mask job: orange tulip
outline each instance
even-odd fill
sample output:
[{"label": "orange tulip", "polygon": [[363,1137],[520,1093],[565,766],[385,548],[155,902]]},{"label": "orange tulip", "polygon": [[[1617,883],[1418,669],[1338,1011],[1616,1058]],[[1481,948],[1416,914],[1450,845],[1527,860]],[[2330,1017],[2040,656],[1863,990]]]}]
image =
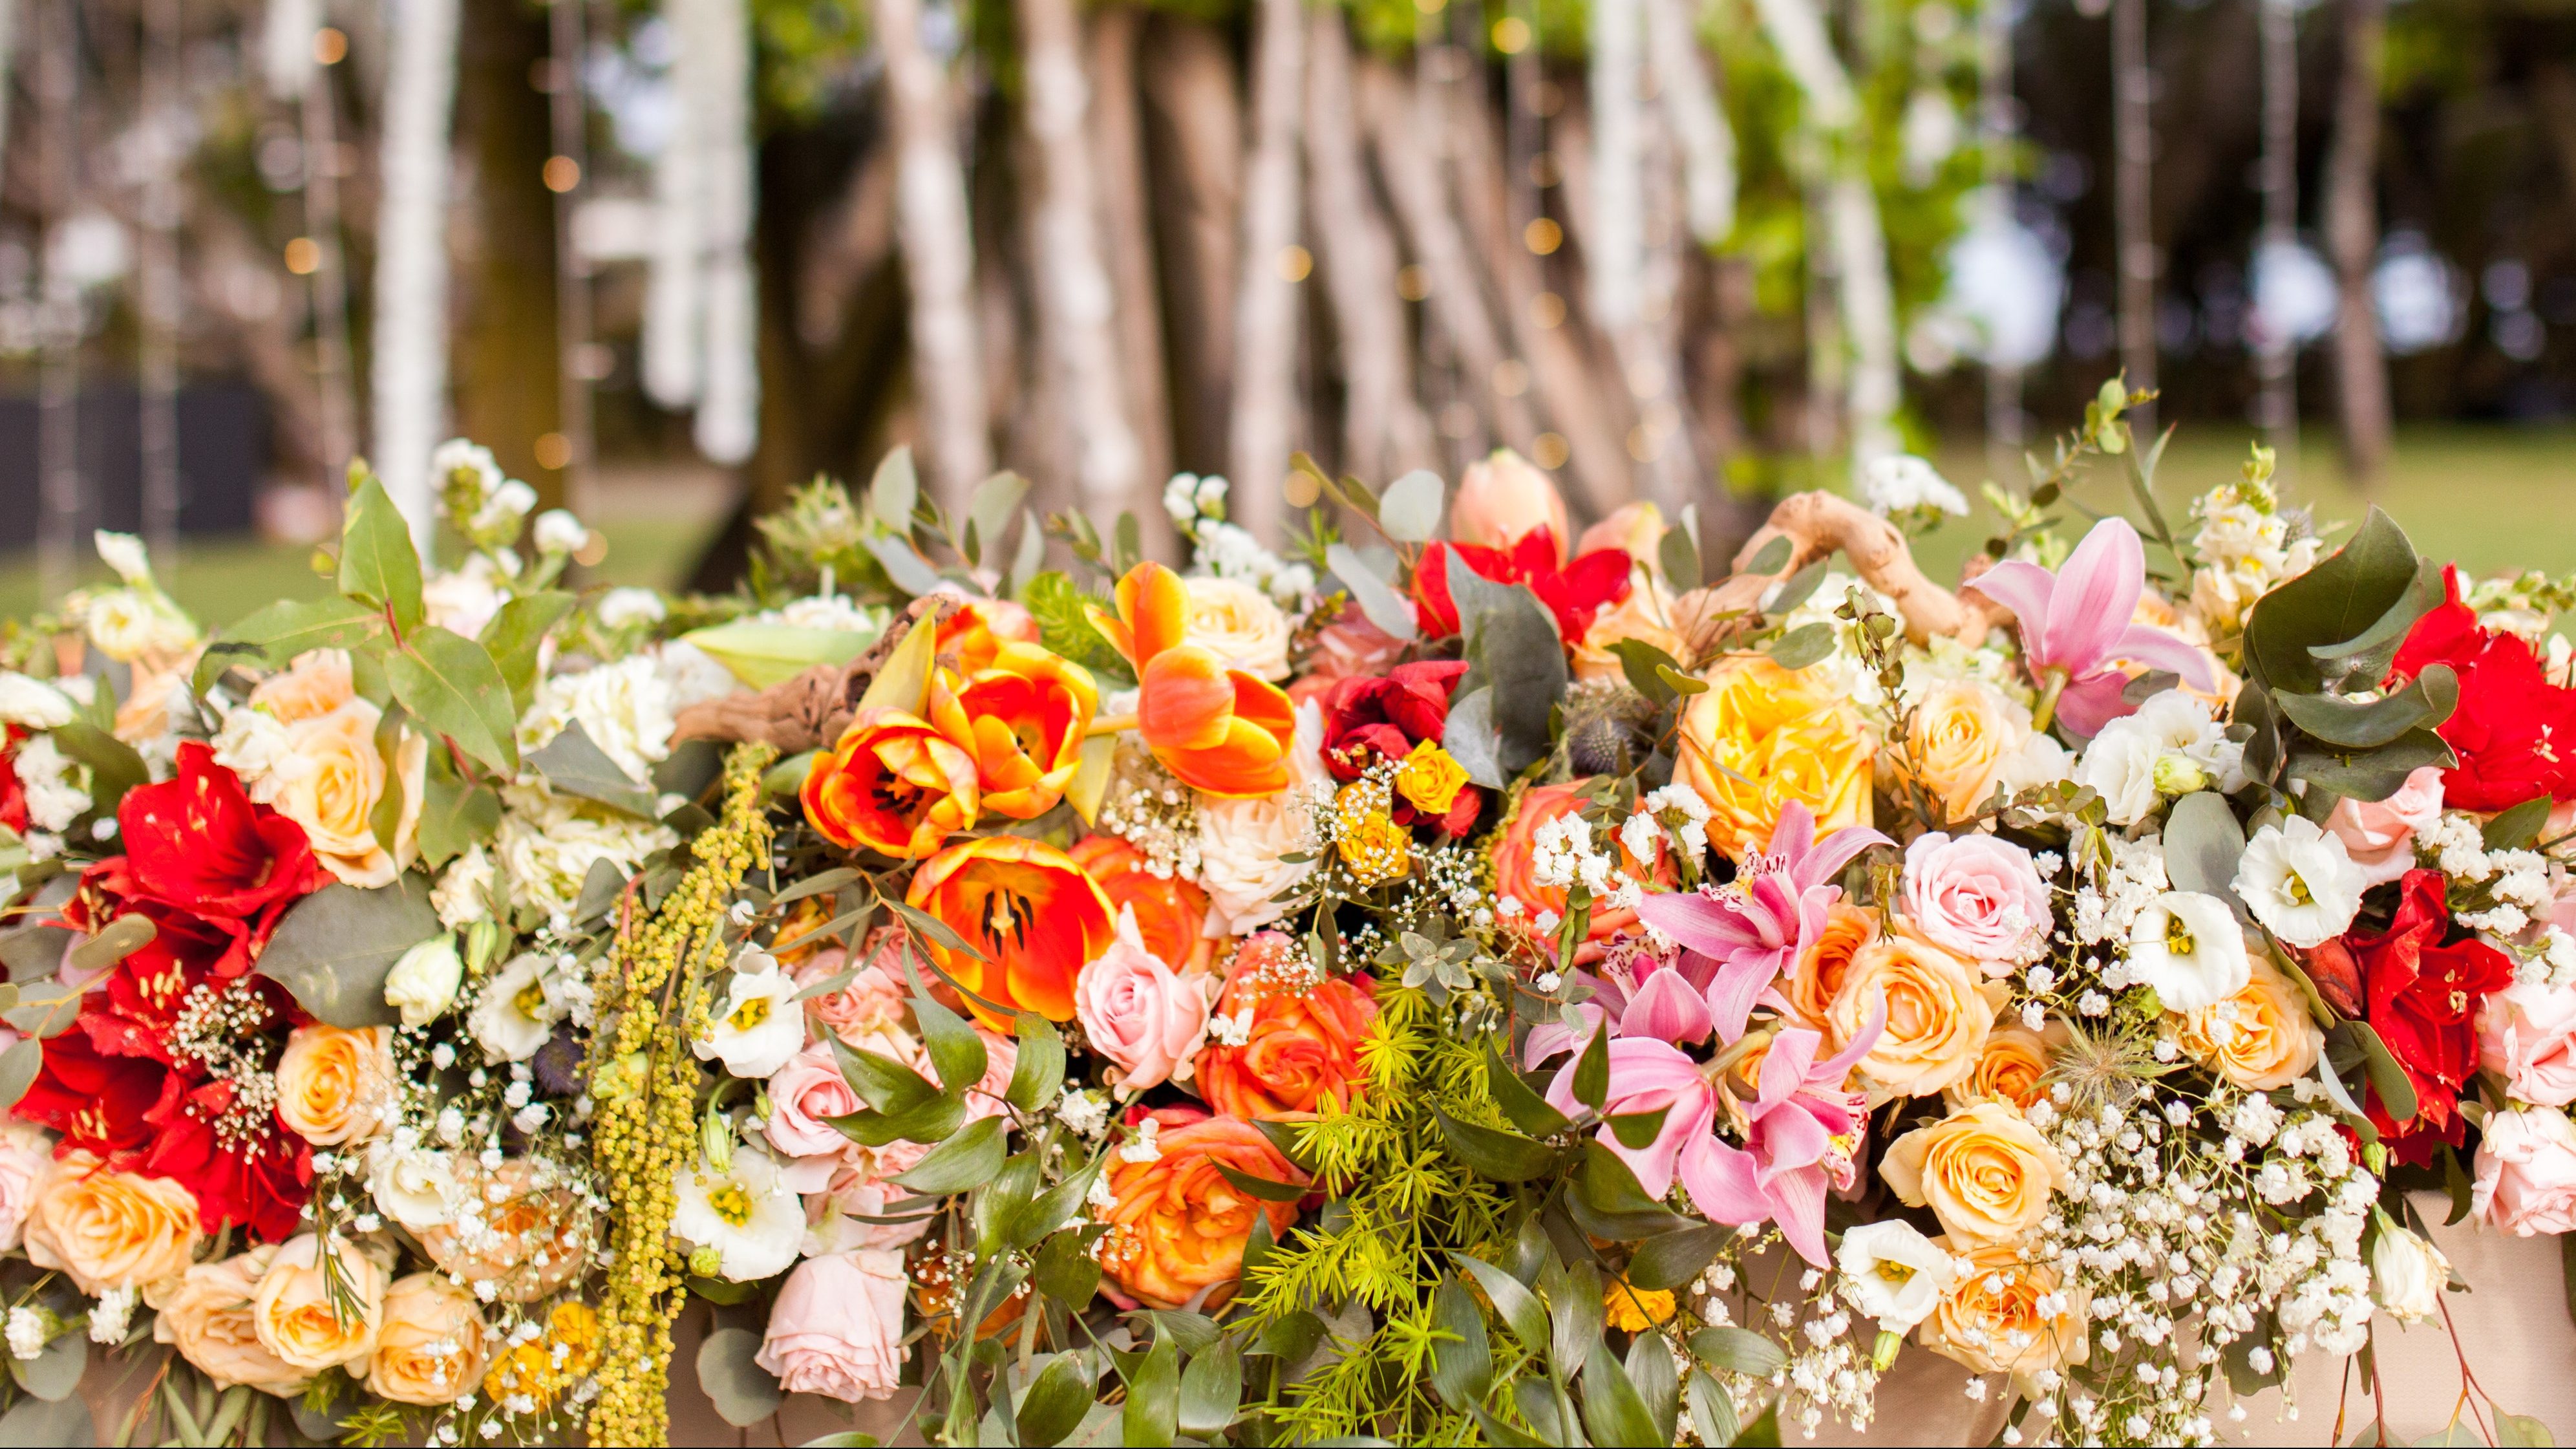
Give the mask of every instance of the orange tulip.
[{"label": "orange tulip", "polygon": [[807,818],[823,835],[845,848],[867,847],[898,858],[919,858],[937,851],[948,836],[973,826],[981,807],[973,731],[952,690],[953,681],[943,675],[933,680],[925,707],[928,718],[884,705],[866,710],[851,721],[832,750],[816,755],[799,795]]},{"label": "orange tulip", "polygon": [[907,892],[907,903],[935,917],[988,959],[980,960],[932,942],[927,947],[939,967],[970,993],[968,1005],[986,1026],[1008,1034],[1016,1011],[1029,1010],[1056,1022],[1074,1017],[1074,984],[1085,965],[1106,951],[1114,936],[1112,909],[1100,887],[1072,857],[1043,842],[1013,835],[968,840],[938,853],[916,870]]},{"label": "orange tulip", "polygon": [[1244,671],[1228,669],[1214,651],[1184,642],[1189,604],[1184,584],[1170,569],[1151,561],[1138,564],[1116,586],[1117,615],[1091,610],[1092,621],[1136,668],[1140,685],[1137,719],[1139,733],[1156,758],[1178,779],[1202,793],[1222,798],[1256,798],[1276,793],[1289,783],[1285,754],[1294,732],[1293,706],[1282,690]]},{"label": "orange tulip", "polygon": [[936,648],[939,655],[953,657],[960,672],[970,677],[990,666],[1003,644],[1014,642],[1034,645],[1040,642],[1040,631],[1034,619],[1023,606],[1005,600],[977,599],[964,602],[940,621],[936,635]]},{"label": "orange tulip", "polygon": [[1077,842],[1069,853],[1101,887],[1113,910],[1132,907],[1145,949],[1177,972],[1203,967],[1212,961],[1216,942],[1202,936],[1209,900],[1204,890],[1175,874],[1158,876],[1148,869],[1146,859],[1130,842],[1115,836],[1091,835]]},{"label": "orange tulip", "polygon": [[989,665],[975,673],[958,698],[970,723],[983,809],[1016,819],[1032,819],[1052,809],[1079,768],[1082,743],[1097,706],[1097,689],[1088,671],[1037,645],[1007,640],[997,644]]}]

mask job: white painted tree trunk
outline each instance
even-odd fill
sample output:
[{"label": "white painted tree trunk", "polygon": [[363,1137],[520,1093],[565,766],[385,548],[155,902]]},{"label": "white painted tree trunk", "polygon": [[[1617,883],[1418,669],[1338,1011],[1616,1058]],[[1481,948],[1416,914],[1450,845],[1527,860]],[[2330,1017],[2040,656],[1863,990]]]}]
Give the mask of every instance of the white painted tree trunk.
[{"label": "white painted tree trunk", "polygon": [[1026,91],[1024,117],[1042,172],[1032,225],[1042,343],[1074,434],[1076,490],[1081,509],[1097,520],[1108,520],[1138,500],[1138,447],[1127,419],[1112,321],[1112,290],[1100,256],[1095,195],[1085,122],[1088,86],[1081,67],[1080,27],[1072,0],[1017,0]]},{"label": "white painted tree trunk", "polygon": [[265,83],[272,97],[281,100],[300,100],[314,68],[313,40],[321,24],[321,0],[269,0],[264,18],[261,46],[261,63]]},{"label": "white painted tree trunk", "polygon": [[[1161,299],[1154,247],[1138,79],[1138,60],[1147,11],[1140,5],[1113,0],[1092,10],[1087,41],[1093,85],[1088,121],[1098,162],[1095,174],[1105,266],[1112,280],[1116,343],[1123,363],[1122,388],[1137,449],[1137,477],[1149,485],[1168,478],[1172,470],[1172,426]],[[1149,505],[1138,512],[1146,553],[1157,558],[1169,557],[1176,540],[1163,509]]]},{"label": "white painted tree trunk", "polygon": [[1660,97],[1666,122],[1679,149],[1687,219],[1691,238],[1705,246],[1723,242],[1734,225],[1737,185],[1736,146],[1694,24],[1692,0],[1645,0],[1649,48],[1661,82]]},{"label": "white painted tree trunk", "polygon": [[1617,341],[1639,317],[1639,276],[1645,260],[1641,96],[1643,21],[1641,0],[1593,0],[1589,8],[1589,88],[1592,128],[1592,211],[1585,269],[1593,317]]},{"label": "white painted tree trunk", "polygon": [[1301,0],[1258,0],[1251,94],[1252,138],[1246,170],[1229,461],[1236,519],[1266,542],[1279,543],[1285,517],[1283,482],[1299,421],[1297,388],[1299,276],[1291,273],[1287,260],[1299,234],[1299,115],[1303,75],[1304,25]]},{"label": "white painted tree trunk", "polygon": [[433,536],[436,500],[428,462],[446,422],[449,334],[447,216],[458,24],[457,0],[402,0],[394,6],[382,140],[372,380],[374,420],[373,464],[425,553]]},{"label": "white painted tree trunk", "polygon": [[702,243],[707,165],[693,111],[695,93],[703,88],[704,55],[696,34],[704,0],[663,0],[662,15],[675,40],[670,79],[680,112],[653,164],[654,211],[641,342],[641,377],[648,396],[660,407],[677,410],[694,405],[702,386]]},{"label": "white painted tree trunk", "polygon": [[700,11],[705,74],[692,123],[703,128],[705,158],[704,373],[693,432],[699,450],[713,462],[731,467],[748,459],[758,440],[759,403],[757,279],[750,256],[755,200],[751,105],[752,72],[748,15],[743,0],[689,0]]},{"label": "white painted tree trunk", "polygon": [[992,461],[979,331],[974,302],[973,245],[964,175],[957,148],[948,76],[922,43],[920,0],[872,0],[876,37],[886,69],[887,93],[896,158],[897,233],[908,292],[911,356],[924,433],[923,459],[938,495],[951,506],[962,506],[971,488],[991,471]]}]

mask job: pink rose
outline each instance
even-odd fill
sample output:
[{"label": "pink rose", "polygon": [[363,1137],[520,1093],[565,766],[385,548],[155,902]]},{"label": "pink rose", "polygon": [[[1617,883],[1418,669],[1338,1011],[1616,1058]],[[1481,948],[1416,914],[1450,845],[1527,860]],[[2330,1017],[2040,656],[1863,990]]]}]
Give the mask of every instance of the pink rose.
[{"label": "pink rose", "polygon": [[1934,944],[1979,962],[1986,975],[1998,977],[2044,953],[2053,919],[2048,891],[2030,854],[2020,846],[1990,835],[1972,834],[1954,838],[1937,831],[1918,836],[1907,848],[1901,891],[1903,907],[1922,936]]},{"label": "pink rose", "polygon": [[[828,1032],[853,1045],[867,1045],[870,1037],[904,1038],[905,1000],[899,957],[900,932],[890,928],[874,935],[864,944],[870,959],[842,989],[811,998],[805,1003],[809,1024],[816,1030]],[[794,977],[801,989],[840,974],[847,966],[846,952],[836,947],[821,949],[797,970]]]},{"label": "pink rose", "polygon": [[1403,652],[1404,644],[1375,626],[1356,605],[1345,604],[1332,622],[1318,632],[1308,653],[1305,672],[1287,688],[1292,700],[1301,703],[1328,695],[1333,685],[1345,678],[1376,675],[1394,662]]},{"label": "pink rose", "polygon": [[23,1228],[38,1186],[54,1157],[50,1135],[27,1123],[11,1122],[0,1124],[0,1252],[15,1251],[21,1243]]},{"label": "pink rose", "polygon": [[2395,881],[2416,864],[2412,840],[2417,831],[2429,828],[2440,818],[2443,801],[2442,773],[2438,766],[2415,769],[2398,791],[2383,802],[2365,803],[2347,797],[2338,801],[2325,824],[2327,831],[2343,840],[2353,864],[2360,867],[2367,885]]},{"label": "pink rose", "polygon": [[1502,549],[1540,526],[1551,528],[1560,562],[1571,535],[1567,505],[1551,477],[1506,447],[1465,468],[1450,506],[1451,533],[1458,542]]},{"label": "pink rose", "polygon": [[902,1337],[906,1281],[901,1254],[892,1251],[860,1250],[804,1260],[788,1277],[774,1303],[764,1342],[754,1361],[778,1377],[784,1392],[819,1394],[851,1403],[891,1398],[905,1357],[898,1345]]},{"label": "pink rose", "polygon": [[2549,987],[2536,983],[2519,983],[2487,997],[2478,1023],[2481,1065],[2504,1078],[2510,1098],[2536,1107],[2564,1107],[2576,1101],[2576,987]]},{"label": "pink rose", "polygon": [[1132,910],[1122,909],[1115,938],[1107,951],[1083,970],[1075,990],[1075,1013],[1093,1047],[1117,1065],[1116,1085],[1138,1092],[1188,1074],[1188,1064],[1203,1042],[1210,1012],[1206,996],[1196,983],[1182,978],[1143,946]]},{"label": "pink rose", "polygon": [[854,1144],[827,1119],[859,1111],[863,1105],[844,1079],[829,1042],[816,1042],[804,1048],[768,1080],[767,1093],[772,1109],[765,1131],[772,1146],[791,1158],[839,1156]]},{"label": "pink rose", "polygon": [[2481,1223],[2522,1236],[2576,1233],[2576,1127],[2559,1108],[2537,1108],[2497,1112],[2489,1117],[2477,1153],[2472,1208]]}]

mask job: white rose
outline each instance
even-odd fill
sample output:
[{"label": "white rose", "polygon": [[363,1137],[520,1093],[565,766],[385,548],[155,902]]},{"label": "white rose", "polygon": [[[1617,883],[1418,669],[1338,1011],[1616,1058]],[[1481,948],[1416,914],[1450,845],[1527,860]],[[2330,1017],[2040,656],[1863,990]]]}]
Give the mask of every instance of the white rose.
[{"label": "white rose", "polygon": [[536,907],[549,915],[570,915],[592,864],[605,859],[630,877],[648,854],[678,843],[677,834],[668,827],[627,816],[568,797],[552,795],[540,785],[513,786],[504,791],[504,816],[490,847],[508,885],[510,904]]},{"label": "white rose", "polygon": [[53,685],[16,671],[0,671],[0,724],[13,725],[33,731],[51,730],[69,723],[76,717],[76,708],[69,696]]},{"label": "white rose", "polygon": [[[1201,884],[1211,900],[1211,925],[1224,935],[1242,935],[1279,919],[1289,907],[1272,898],[1303,880],[1314,869],[1312,827],[1318,796],[1329,799],[1329,780],[1318,752],[1321,735],[1320,708],[1311,701],[1298,709],[1296,739],[1289,753],[1291,784],[1278,795],[1254,799],[1218,800],[1202,798],[1199,803]],[[1291,862],[1284,857],[1305,854],[1306,860]]]},{"label": "white rose", "polygon": [[261,786],[278,764],[293,752],[293,740],[286,726],[265,709],[240,706],[227,712],[213,740],[215,762],[235,772],[254,799],[266,803],[272,796]]},{"label": "white rose", "polygon": [[2139,913],[2129,932],[2129,962],[2132,978],[2154,989],[2167,1011],[2188,1012],[2208,1008],[2236,994],[2251,978],[2251,963],[2240,926],[2229,905],[2217,898],[2196,892],[2166,892]]},{"label": "white rose", "polygon": [[798,989],[794,981],[769,954],[751,948],[737,958],[727,995],[707,1037],[692,1044],[699,1060],[721,1059],[730,1075],[746,1078],[766,1078],[780,1071],[804,1045],[804,1018],[793,1001]]},{"label": "white rose", "polygon": [[457,930],[490,916],[489,894],[495,879],[494,863],[481,844],[477,843],[455,859],[447,868],[432,892],[431,902],[442,924],[450,930]]},{"label": "white rose", "polygon": [[474,555],[459,569],[432,574],[423,584],[423,610],[426,621],[467,638],[477,638],[504,602],[490,562],[481,555]]},{"label": "white rose", "polygon": [[370,1148],[368,1188],[383,1213],[416,1233],[448,1224],[456,1214],[460,1191],[452,1160],[445,1152],[419,1147],[399,1148],[389,1139]]},{"label": "white rose", "polygon": [[416,1028],[427,1025],[452,1004],[462,979],[463,965],[453,934],[443,933],[408,948],[389,972],[384,987],[385,1003],[400,1010],[404,1026]]},{"label": "white rose", "polygon": [[539,748],[569,724],[578,721],[594,743],[638,783],[648,779],[651,764],[668,756],[675,719],[670,690],[651,658],[638,655],[575,674],[550,676],[541,683],[518,729],[522,749]]},{"label": "white rose", "polygon": [[520,1062],[532,1057],[551,1036],[554,1024],[566,1014],[566,1007],[558,1003],[543,976],[541,957],[524,953],[508,962],[484,984],[480,997],[468,1017],[468,1030],[493,1060]]},{"label": "white rose", "polygon": [[2400,1323],[2416,1323],[2434,1316],[2439,1308],[2439,1296],[2449,1281],[2451,1269],[2444,1255],[2426,1238],[2383,1218],[2371,1258],[2372,1298]]},{"label": "white rose", "polygon": [[13,764],[22,787],[30,824],[51,832],[61,832],[92,805],[87,787],[89,768],[64,758],[51,736],[39,734],[24,741],[13,756]]},{"label": "white rose", "polygon": [[2280,940],[2303,949],[2313,948],[2341,934],[2354,921],[2366,883],[2361,870],[2350,858],[2344,840],[2303,817],[2290,816],[2280,824],[2261,827],[2242,854],[2232,886],[2254,916]]},{"label": "white rose", "polygon": [[1289,671],[1287,652],[1290,629],[1284,614],[1264,591],[1241,579],[1194,577],[1183,580],[1189,603],[1185,641],[1204,646],[1219,656],[1227,665],[1266,680],[1284,679]]},{"label": "white rose", "polygon": [[659,622],[666,617],[666,607],[659,593],[649,588],[628,586],[609,590],[596,606],[596,616],[603,627],[617,631],[631,626]]},{"label": "white rose", "polygon": [[589,540],[589,530],[567,509],[557,508],[547,510],[536,517],[533,527],[533,542],[540,554],[571,553],[578,550]]},{"label": "white rose", "polygon": [[1881,1332],[1903,1335],[1928,1318],[1956,1274],[1951,1256],[1907,1222],[1893,1219],[1850,1228],[1843,1235],[1835,1258],[1860,1314],[1876,1319]]}]

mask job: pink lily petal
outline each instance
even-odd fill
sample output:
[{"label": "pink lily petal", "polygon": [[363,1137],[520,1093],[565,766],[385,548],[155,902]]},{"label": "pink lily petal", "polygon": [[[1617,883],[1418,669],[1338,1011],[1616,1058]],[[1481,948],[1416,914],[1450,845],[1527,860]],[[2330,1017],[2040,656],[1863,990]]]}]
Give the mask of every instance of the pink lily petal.
[{"label": "pink lily petal", "polygon": [[1649,925],[1690,950],[1721,961],[1743,949],[1764,944],[1761,933],[1744,915],[1734,902],[1695,893],[1663,893],[1644,896],[1637,904],[1638,915]]},{"label": "pink lily petal", "polygon": [[1875,829],[1853,826],[1839,830],[1830,835],[1795,867],[1793,874],[1799,889],[1803,892],[1832,879],[1855,857],[1871,846],[1894,844],[1889,837]]},{"label": "pink lily petal", "polygon": [[1782,1175],[1812,1167],[1823,1159],[1832,1136],[1811,1113],[1793,1108],[1769,1113],[1755,1128],[1755,1153],[1758,1179],[1768,1188]]},{"label": "pink lily petal", "polygon": [[1773,1218],[1792,1247],[1809,1263],[1822,1268],[1830,1263],[1823,1238],[1825,1213],[1826,1175],[1820,1167],[1810,1167],[1782,1174],[1764,1185],[1773,1207]]},{"label": "pink lily petal", "polygon": [[1619,1030],[1623,1037],[1642,1037],[1675,1043],[1704,1041],[1714,1026],[1706,999],[1674,970],[1653,971],[1630,1000],[1620,1018]]},{"label": "pink lily petal", "polygon": [[1717,1223],[1746,1226],[1769,1219],[1772,1204],[1759,1186],[1752,1156],[1711,1136],[1691,1142],[1678,1165],[1681,1179],[1692,1204],[1704,1216]]},{"label": "pink lily petal", "polygon": [[2108,722],[2134,712],[2135,707],[2123,697],[2129,679],[2116,672],[2105,672],[2076,680],[2064,688],[2057,703],[2056,717],[2072,735],[2087,740],[2097,735]]},{"label": "pink lily petal", "polygon": [[1589,1044],[1592,1029],[1598,1029],[1607,1018],[1603,1008],[1590,1003],[1580,1003],[1574,1008],[1591,1026],[1579,1037],[1561,1021],[1551,1020],[1533,1026],[1524,1045],[1524,1069],[1534,1069],[1553,1057]]},{"label": "pink lily petal", "polygon": [[2161,629],[2133,624],[2124,629],[2112,645],[2109,657],[2174,672],[2195,689],[2210,690],[2215,682],[2203,653],[2177,637]]},{"label": "pink lily petal", "polygon": [[2036,641],[2045,625],[2056,578],[2041,567],[2023,560],[2004,560],[1962,586],[1980,592],[2011,611],[2024,627],[2026,650],[2037,647]]},{"label": "pink lily petal", "polygon": [[1746,953],[1724,964],[1706,992],[1707,1008],[1722,1040],[1731,1043],[1743,1035],[1755,1000],[1778,978],[1780,967],[1778,953]]},{"label": "pink lily petal", "polygon": [[2133,526],[2116,516],[2096,523],[2060,569],[2049,604],[2042,663],[2079,676],[2094,673],[2108,658],[2111,645],[2132,618],[2144,581],[2143,546]]},{"label": "pink lily petal", "polygon": [[1790,1028],[1781,1031],[1773,1040],[1760,1066],[1757,1101],[1766,1110],[1785,1102],[1810,1082],[1815,1051],[1821,1044],[1821,1035],[1813,1030]]}]

